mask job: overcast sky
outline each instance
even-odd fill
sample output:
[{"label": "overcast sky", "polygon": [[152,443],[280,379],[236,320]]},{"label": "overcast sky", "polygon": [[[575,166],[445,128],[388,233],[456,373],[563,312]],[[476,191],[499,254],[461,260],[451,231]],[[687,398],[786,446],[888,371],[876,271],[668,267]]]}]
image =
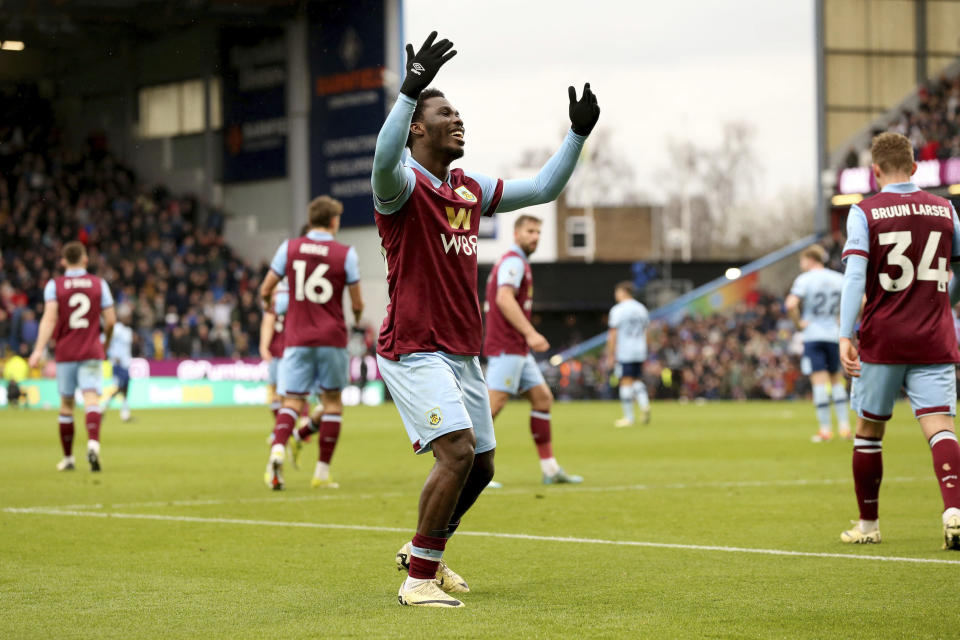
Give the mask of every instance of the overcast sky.
[{"label": "overcast sky", "polygon": [[431,29],[454,41],[459,54],[442,69],[435,82],[462,113],[467,131],[466,156],[457,165],[497,175],[515,164],[524,149],[557,146],[568,120],[566,86],[590,81],[601,106],[600,126],[612,131],[620,152],[632,162],[641,189],[657,195],[656,173],[667,165],[662,153],[670,137],[717,144],[724,121],[747,120],[756,127],[756,150],[764,171],[757,183],[764,194],[772,196],[786,187],[814,188],[816,135],[813,0],[554,0],[403,0],[406,37],[417,49]]}]

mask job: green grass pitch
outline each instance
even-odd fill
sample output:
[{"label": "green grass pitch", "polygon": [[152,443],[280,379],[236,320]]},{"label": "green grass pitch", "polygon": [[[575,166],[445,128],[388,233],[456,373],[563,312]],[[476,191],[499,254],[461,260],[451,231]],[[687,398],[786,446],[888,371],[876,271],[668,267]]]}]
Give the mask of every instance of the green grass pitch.
[{"label": "green grass pitch", "polygon": [[655,405],[652,426],[614,430],[617,403],[560,403],[553,410],[555,451],[564,468],[587,478],[582,487],[542,486],[524,404],[513,402],[497,422],[497,477],[506,487],[484,493],[448,547],[446,559],[472,586],[462,610],[422,610],[398,606],[395,596],[402,578],[394,567],[394,553],[412,533],[419,491],[433,459],[413,454],[393,406],[348,409],[334,465],[337,492],[309,488],[317,445],[305,449],[300,471],[286,468],[287,491],[272,494],[262,484],[271,418],[266,407],[140,412],[126,425],[113,410],[104,418],[101,474],[91,474],[83,455],[86,440],[78,412],[77,472],[57,473],[54,468],[60,457],[55,412],[8,410],[0,414],[0,638],[583,638],[857,638],[957,638],[960,554],[940,550],[940,500],[928,449],[906,406],[898,406],[885,443],[885,479],[881,497],[882,545],[852,548],[839,542],[839,534],[856,515],[847,441],[812,445],[813,409],[806,403]]}]

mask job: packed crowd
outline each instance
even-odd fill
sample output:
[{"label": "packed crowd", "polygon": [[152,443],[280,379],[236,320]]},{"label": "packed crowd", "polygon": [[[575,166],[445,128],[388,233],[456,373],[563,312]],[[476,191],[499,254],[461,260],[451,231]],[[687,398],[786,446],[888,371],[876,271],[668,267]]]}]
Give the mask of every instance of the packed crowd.
[{"label": "packed crowd", "polygon": [[[660,321],[652,323],[648,333],[649,357],[644,367],[644,380],[652,397],[690,400],[699,399],[784,399],[802,396],[809,392],[809,384],[800,371],[801,342],[793,324],[784,311],[781,299],[761,294],[754,304],[740,304],[732,313],[717,313],[702,317],[689,316],[674,326]],[[552,372],[550,382],[561,398],[614,398],[616,370],[608,371],[597,355],[565,364]]]},{"label": "packed crowd", "polygon": [[[886,130],[902,134],[910,138],[917,161],[960,157],[960,75],[952,78],[942,77],[920,87],[917,92],[918,104],[916,109],[905,109],[889,123]],[[847,153],[844,164],[847,168],[859,166],[869,166],[871,162],[869,148],[860,151],[850,148]],[[873,132],[873,136],[882,132],[878,129]]]},{"label": "packed crowd", "polygon": [[0,95],[0,342],[14,352],[25,353],[35,341],[43,306],[42,291],[46,280],[59,273],[59,252],[63,243],[77,238],[89,247],[90,271],[108,280],[116,300],[118,317],[135,329],[135,352],[149,358],[256,355],[261,315],[255,290],[265,267],[255,268],[234,254],[222,237],[223,216],[216,211],[202,212],[192,198],[175,196],[162,187],[148,188],[138,183],[135,173],[112,157],[101,138],[91,137],[82,153],[70,153],[61,143],[47,103],[25,86],[18,93]]}]

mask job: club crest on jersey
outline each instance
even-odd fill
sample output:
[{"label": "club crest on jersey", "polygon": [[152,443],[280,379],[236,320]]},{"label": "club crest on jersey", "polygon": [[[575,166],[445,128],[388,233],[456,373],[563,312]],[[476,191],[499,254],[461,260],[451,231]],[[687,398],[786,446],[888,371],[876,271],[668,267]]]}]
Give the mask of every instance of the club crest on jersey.
[{"label": "club crest on jersey", "polygon": [[459,186],[455,191],[461,198],[468,202],[474,203],[478,201],[476,197],[466,186]]},{"label": "club crest on jersey", "polygon": [[434,428],[437,428],[442,422],[442,414],[439,407],[435,407],[426,412],[429,425]]}]

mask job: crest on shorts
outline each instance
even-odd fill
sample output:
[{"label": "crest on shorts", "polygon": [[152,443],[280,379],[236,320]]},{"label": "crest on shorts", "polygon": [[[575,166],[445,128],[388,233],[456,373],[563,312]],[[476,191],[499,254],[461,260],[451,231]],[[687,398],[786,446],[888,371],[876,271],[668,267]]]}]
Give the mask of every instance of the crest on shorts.
[{"label": "crest on shorts", "polygon": [[512,382],[513,382],[511,377],[507,377],[505,381],[506,386],[512,386]]},{"label": "crest on shorts", "polygon": [[454,190],[461,198],[468,202],[474,203],[478,201],[476,197],[466,186],[461,186]]},{"label": "crest on shorts", "polygon": [[430,426],[436,428],[441,424],[442,420],[442,414],[439,407],[435,407],[426,412],[427,419]]}]

